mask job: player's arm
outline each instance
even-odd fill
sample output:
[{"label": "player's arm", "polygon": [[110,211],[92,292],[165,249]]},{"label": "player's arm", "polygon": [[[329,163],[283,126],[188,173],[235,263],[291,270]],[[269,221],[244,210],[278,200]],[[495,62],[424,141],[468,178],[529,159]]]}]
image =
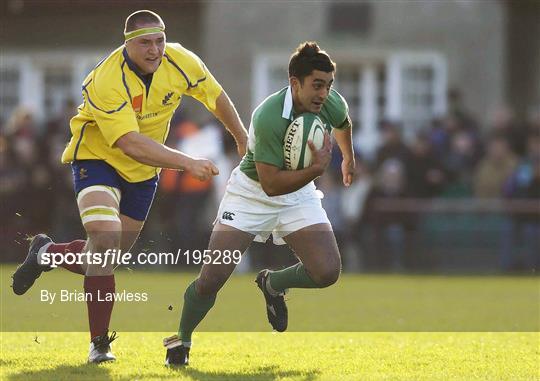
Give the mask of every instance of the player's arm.
[{"label": "player's arm", "polygon": [[218,173],[217,167],[209,160],[193,158],[178,151],[169,148],[139,133],[139,128],[133,108],[128,106],[131,100],[125,92],[116,90],[124,85],[109,86],[107,81],[98,77],[89,82],[84,88],[85,100],[91,104],[94,118],[108,146],[118,148],[125,154],[141,164],[162,168],[169,168],[189,171],[195,177],[201,180],[205,180]]},{"label": "player's arm", "polygon": [[202,181],[206,180],[212,176],[219,173],[218,169],[210,160],[204,159],[194,158],[179,151],[168,147],[153,140],[146,136],[134,131],[131,131],[117,139],[114,146],[118,148],[125,154],[140,163],[154,167],[175,169],[188,171],[195,177]]},{"label": "player's arm", "polygon": [[346,186],[350,186],[352,182],[355,167],[354,150],[352,142],[352,128],[349,123],[348,127],[341,129],[333,129],[334,136],[342,154],[343,158],[341,167],[343,179],[343,184]]},{"label": "player's arm", "polygon": [[329,135],[325,134],[323,147],[318,151],[311,141],[307,142],[312,153],[312,165],[304,169],[291,171],[287,170],[283,170],[276,166],[260,162],[255,163],[260,183],[265,193],[269,196],[276,196],[290,193],[296,191],[323,174],[331,160],[331,151],[332,147]]},{"label": "player's arm", "polygon": [[213,113],[223,124],[236,141],[238,154],[242,157],[245,155],[247,147],[247,131],[242,122],[234,105],[224,90],[223,90],[216,100],[216,107]]}]

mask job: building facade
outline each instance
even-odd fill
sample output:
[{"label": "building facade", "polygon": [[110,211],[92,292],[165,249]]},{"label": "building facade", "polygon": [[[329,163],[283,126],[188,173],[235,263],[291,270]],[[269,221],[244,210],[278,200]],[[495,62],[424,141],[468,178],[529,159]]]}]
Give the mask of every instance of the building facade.
[{"label": "building facade", "polygon": [[[540,24],[540,6],[534,2],[508,2],[501,0],[473,1],[443,1],[249,2],[232,0],[201,2],[154,1],[151,8],[161,14],[167,25],[168,40],[179,42],[198,53],[235,101],[243,119],[247,122],[253,108],[269,94],[287,84],[287,65],[289,56],[300,41],[315,40],[339,63],[335,86],[349,101],[351,116],[359,129],[357,143],[367,149],[377,144],[376,126],[382,118],[402,121],[407,135],[426,125],[430,119],[446,113],[448,88],[457,88],[463,94],[468,108],[483,122],[492,108],[508,103],[524,114],[533,112],[540,101],[540,39],[533,37]],[[109,1],[105,11],[102,2],[82,1],[46,1],[12,0],[2,3],[1,21],[2,25],[0,119],[5,121],[18,104],[32,108],[39,118],[46,118],[59,111],[67,99],[80,100],[80,84],[85,75],[100,59],[122,43],[123,20],[131,11],[148,7],[145,1]],[[529,40],[522,38],[531,32]]]}]

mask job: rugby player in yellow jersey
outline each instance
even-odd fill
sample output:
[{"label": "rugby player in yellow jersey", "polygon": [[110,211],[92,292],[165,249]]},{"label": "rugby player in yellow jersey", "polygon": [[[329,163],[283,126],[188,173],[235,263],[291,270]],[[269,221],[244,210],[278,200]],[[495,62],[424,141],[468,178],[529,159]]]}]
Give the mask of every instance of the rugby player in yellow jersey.
[{"label": "rugby player in yellow jersey", "polygon": [[[71,163],[78,206],[83,224],[87,234],[87,239],[64,243],[54,243],[46,234],[39,234],[31,241],[27,259],[13,274],[13,290],[18,295],[24,294],[43,271],[51,271],[50,254],[79,253],[83,252],[100,253],[115,249],[129,251],[143,226],[155,193],[160,168],[168,168],[187,171],[200,180],[206,180],[219,173],[217,167],[209,160],[189,156],[164,145],[169,129],[169,122],[183,95],[190,95],[199,101],[222,122],[235,139],[240,157],[246,153],[247,133],[230,99],[203,63],[196,55],[179,44],[166,42],[165,26],[160,16],[151,11],[141,10],[129,15],[124,26],[125,43],[97,65],[84,81],[82,88],[84,101],[70,124],[72,137],[62,156],[62,162]],[[106,267],[88,260],[84,263],[60,264],[64,268],[84,276],[84,289],[86,294],[91,340],[88,361],[92,363],[115,360],[110,344],[115,339],[115,333],[109,336],[108,328],[114,302],[103,297],[115,292],[114,264],[108,263]]]}]

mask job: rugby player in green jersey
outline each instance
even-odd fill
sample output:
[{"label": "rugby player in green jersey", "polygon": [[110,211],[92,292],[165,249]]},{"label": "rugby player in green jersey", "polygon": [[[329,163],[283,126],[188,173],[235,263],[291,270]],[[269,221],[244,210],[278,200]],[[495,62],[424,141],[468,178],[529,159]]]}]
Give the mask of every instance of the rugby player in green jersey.
[{"label": "rugby player in green jersey", "polygon": [[[307,42],[300,45],[291,57],[289,64],[289,86],[265,99],[253,113],[249,131],[248,150],[241,163],[232,173],[219,209],[209,245],[211,255],[222,255],[226,250],[244,252],[253,240],[264,241],[272,234],[275,241],[284,240],[300,260],[296,265],[278,271],[262,270],[255,279],[265,298],[268,320],[274,329],[281,332],[287,329],[288,316],[284,298],[285,291],[290,288],[325,288],[338,281],[341,268],[340,255],[331,225],[323,208],[313,181],[323,173],[331,159],[331,141],[328,133],[325,135],[323,147],[317,151],[311,141],[308,146],[312,152],[312,164],[307,168],[293,171],[285,169],[283,145],[286,130],[292,120],[302,113],[317,113],[328,131],[332,132],[343,156],[341,168],[344,186],[351,185],[355,165],[350,121],[347,103],[339,93],[332,89],[336,64],[313,42]],[[215,263],[211,260],[203,265],[198,278],[186,288],[178,335],[165,339],[167,365],[186,365],[189,361],[192,332],[215,303],[216,295],[234,270],[236,264]]]}]

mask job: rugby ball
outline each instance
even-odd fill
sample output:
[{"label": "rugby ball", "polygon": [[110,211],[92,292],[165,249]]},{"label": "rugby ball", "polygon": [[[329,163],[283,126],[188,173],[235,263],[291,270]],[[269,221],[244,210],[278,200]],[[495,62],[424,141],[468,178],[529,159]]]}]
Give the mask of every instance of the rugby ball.
[{"label": "rugby ball", "polygon": [[284,139],[284,154],[285,168],[288,170],[297,170],[309,167],[311,164],[311,151],[307,143],[310,139],[318,150],[323,147],[325,130],[323,121],[315,114],[311,113],[303,113],[291,122],[286,131]]}]

